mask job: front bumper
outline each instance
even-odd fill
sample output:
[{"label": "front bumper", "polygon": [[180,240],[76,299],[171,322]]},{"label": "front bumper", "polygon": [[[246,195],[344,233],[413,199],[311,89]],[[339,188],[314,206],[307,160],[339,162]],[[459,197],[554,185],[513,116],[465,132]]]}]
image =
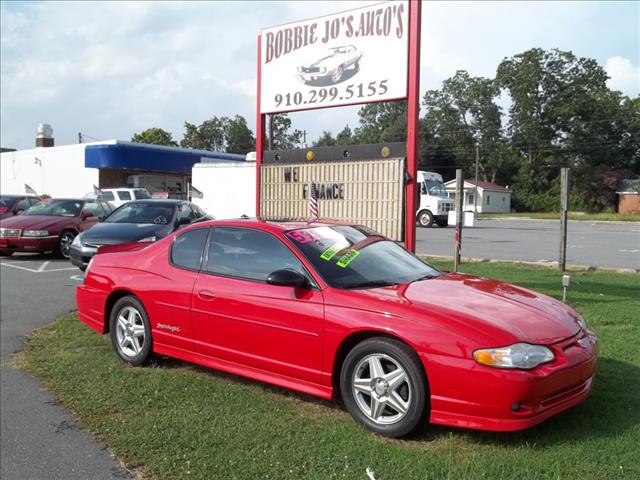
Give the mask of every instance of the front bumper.
[{"label": "front bumper", "polygon": [[430,421],[434,423],[466,428],[497,431],[514,431],[531,427],[587,399],[592,390],[597,358],[597,337],[591,332],[586,331],[573,338],[551,345],[556,357],[554,361],[529,371],[491,368],[477,364],[474,360],[435,355],[421,355],[429,380],[431,391],[431,408]]},{"label": "front bumper", "polygon": [[72,244],[70,248],[70,260],[73,265],[78,267],[83,270],[86,269],[91,259],[97,252],[97,247],[89,246],[84,244],[79,246],[74,244]]},{"label": "front bumper", "polygon": [[0,250],[10,252],[22,252],[41,253],[55,250],[58,245],[58,235],[53,236],[41,237],[4,237],[0,238]]},{"label": "front bumper", "polygon": [[331,77],[331,72],[320,73],[320,72],[307,73],[303,72],[298,72],[297,75],[298,79],[306,83],[310,82],[314,82],[318,81],[325,80]]}]

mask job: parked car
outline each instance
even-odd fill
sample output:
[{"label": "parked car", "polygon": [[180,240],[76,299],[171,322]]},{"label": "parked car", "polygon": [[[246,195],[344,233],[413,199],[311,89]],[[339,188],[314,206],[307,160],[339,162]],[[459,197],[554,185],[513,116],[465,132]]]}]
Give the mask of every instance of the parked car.
[{"label": "parked car", "polygon": [[33,195],[12,195],[2,194],[0,197],[0,219],[2,219],[21,214],[31,206],[39,202],[41,199]]},{"label": "parked car", "polygon": [[79,319],[101,334],[110,334],[117,357],[131,365],[141,365],[155,352],[328,399],[340,394],[351,415],[371,430],[392,437],[403,436],[425,422],[477,429],[510,431],[530,427],[585,400],[591,392],[596,362],[597,339],[577,312],[557,300],[523,288],[476,276],[438,271],[396,243],[363,227],[318,223],[223,220],[192,225],[153,244],[135,246],[135,251],[118,251],[117,245],[96,255],[76,293]]},{"label": "parked car", "polygon": [[117,209],[101,223],[94,226],[89,230],[77,236],[71,246],[70,251],[71,263],[84,271],[100,246],[136,242],[153,242],[166,236],[179,228],[189,224],[206,220],[214,219],[196,205],[189,202],[176,200],[154,200],[136,200],[129,202]]},{"label": "parked car", "polygon": [[355,46],[351,45],[347,45],[329,49],[326,55],[312,63],[307,65],[302,65],[297,68],[297,73],[299,80],[306,84],[312,84],[321,81],[329,82],[329,84],[337,84],[342,80],[345,70],[352,66],[356,73],[360,67],[359,63],[362,57],[362,53],[357,50]]},{"label": "parked car", "polygon": [[101,198],[104,200],[109,202],[117,208],[129,201],[136,199],[148,199],[152,198],[147,189],[141,188],[128,188],[124,187],[122,188],[112,188],[102,189],[102,193]]},{"label": "parked car", "polygon": [[46,199],[30,207],[20,215],[0,220],[0,255],[11,255],[15,252],[43,253],[52,251],[62,258],[69,258],[69,249],[76,235],[92,226],[112,212],[107,202],[82,199]]}]

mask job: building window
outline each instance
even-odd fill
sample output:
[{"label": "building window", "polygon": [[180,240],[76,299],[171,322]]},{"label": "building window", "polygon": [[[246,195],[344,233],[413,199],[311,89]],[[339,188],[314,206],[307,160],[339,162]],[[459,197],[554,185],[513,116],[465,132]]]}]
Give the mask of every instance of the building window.
[{"label": "building window", "polygon": [[491,204],[490,203],[490,197],[491,196],[487,195],[487,205]]},{"label": "building window", "polygon": [[503,204],[506,200],[504,196],[503,195],[502,199]]},{"label": "building window", "polygon": [[468,197],[468,202],[466,203],[470,204],[470,205],[475,203],[474,200],[475,200],[474,195],[475,194],[469,194]]}]

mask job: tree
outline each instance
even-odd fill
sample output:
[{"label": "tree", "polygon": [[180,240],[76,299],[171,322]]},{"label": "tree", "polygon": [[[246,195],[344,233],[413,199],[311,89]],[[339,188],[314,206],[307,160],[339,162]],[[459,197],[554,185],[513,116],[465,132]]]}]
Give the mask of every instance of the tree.
[{"label": "tree", "polygon": [[237,115],[231,119],[225,118],[223,130],[224,130],[225,144],[225,152],[230,153],[244,154],[255,150],[255,138],[252,131],[248,127],[245,118],[239,115]]},{"label": "tree", "polygon": [[358,113],[360,126],[355,129],[354,139],[356,143],[364,144],[369,143],[398,142],[405,141],[406,137],[407,101],[391,101],[366,105],[360,109]]},{"label": "tree", "polygon": [[286,113],[281,114],[274,114],[270,116],[271,127],[273,134],[273,143],[270,147],[271,150],[288,150],[299,147],[302,144],[303,132],[297,129],[291,132],[291,120]]},{"label": "tree", "polygon": [[343,130],[338,133],[335,140],[336,145],[351,145],[356,143],[351,129],[348,125],[343,128]]},{"label": "tree", "polygon": [[330,131],[323,131],[323,132],[316,142],[315,141],[313,145],[317,147],[330,146],[335,146],[336,144],[336,139],[334,139]]},{"label": "tree", "polygon": [[172,139],[172,134],[158,127],[152,127],[140,133],[136,133],[132,136],[131,141],[137,143],[142,143],[177,147],[178,143]]},{"label": "tree", "polygon": [[181,147],[188,148],[216,151],[224,151],[225,143],[225,131],[224,133],[225,121],[214,116],[198,126],[185,121],[185,132],[183,138],[180,143]]}]

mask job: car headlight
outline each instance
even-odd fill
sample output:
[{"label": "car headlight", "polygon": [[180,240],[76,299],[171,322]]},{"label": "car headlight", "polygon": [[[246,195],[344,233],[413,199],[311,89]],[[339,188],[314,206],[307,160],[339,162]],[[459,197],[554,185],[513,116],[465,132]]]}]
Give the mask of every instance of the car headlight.
[{"label": "car headlight", "polygon": [[538,365],[552,361],[555,357],[553,353],[549,348],[539,345],[533,345],[526,343],[518,343],[505,347],[486,349],[480,349],[473,352],[473,357],[476,362],[482,365],[499,368],[508,368],[531,369],[537,367]]},{"label": "car headlight", "polygon": [[138,242],[155,242],[157,239],[158,238],[154,235],[150,236],[149,236],[142,239],[138,240]]},{"label": "car headlight", "polygon": [[83,234],[81,233],[75,237],[72,243],[72,246],[76,246],[79,247],[83,244],[81,239],[82,239]]},{"label": "car headlight", "polygon": [[49,235],[49,232],[46,230],[24,230],[23,232],[23,236],[28,237],[44,237]]},{"label": "car headlight", "polygon": [[576,320],[579,325],[583,330],[587,330],[588,328],[587,324],[583,317],[580,315],[579,314],[576,318]]}]

